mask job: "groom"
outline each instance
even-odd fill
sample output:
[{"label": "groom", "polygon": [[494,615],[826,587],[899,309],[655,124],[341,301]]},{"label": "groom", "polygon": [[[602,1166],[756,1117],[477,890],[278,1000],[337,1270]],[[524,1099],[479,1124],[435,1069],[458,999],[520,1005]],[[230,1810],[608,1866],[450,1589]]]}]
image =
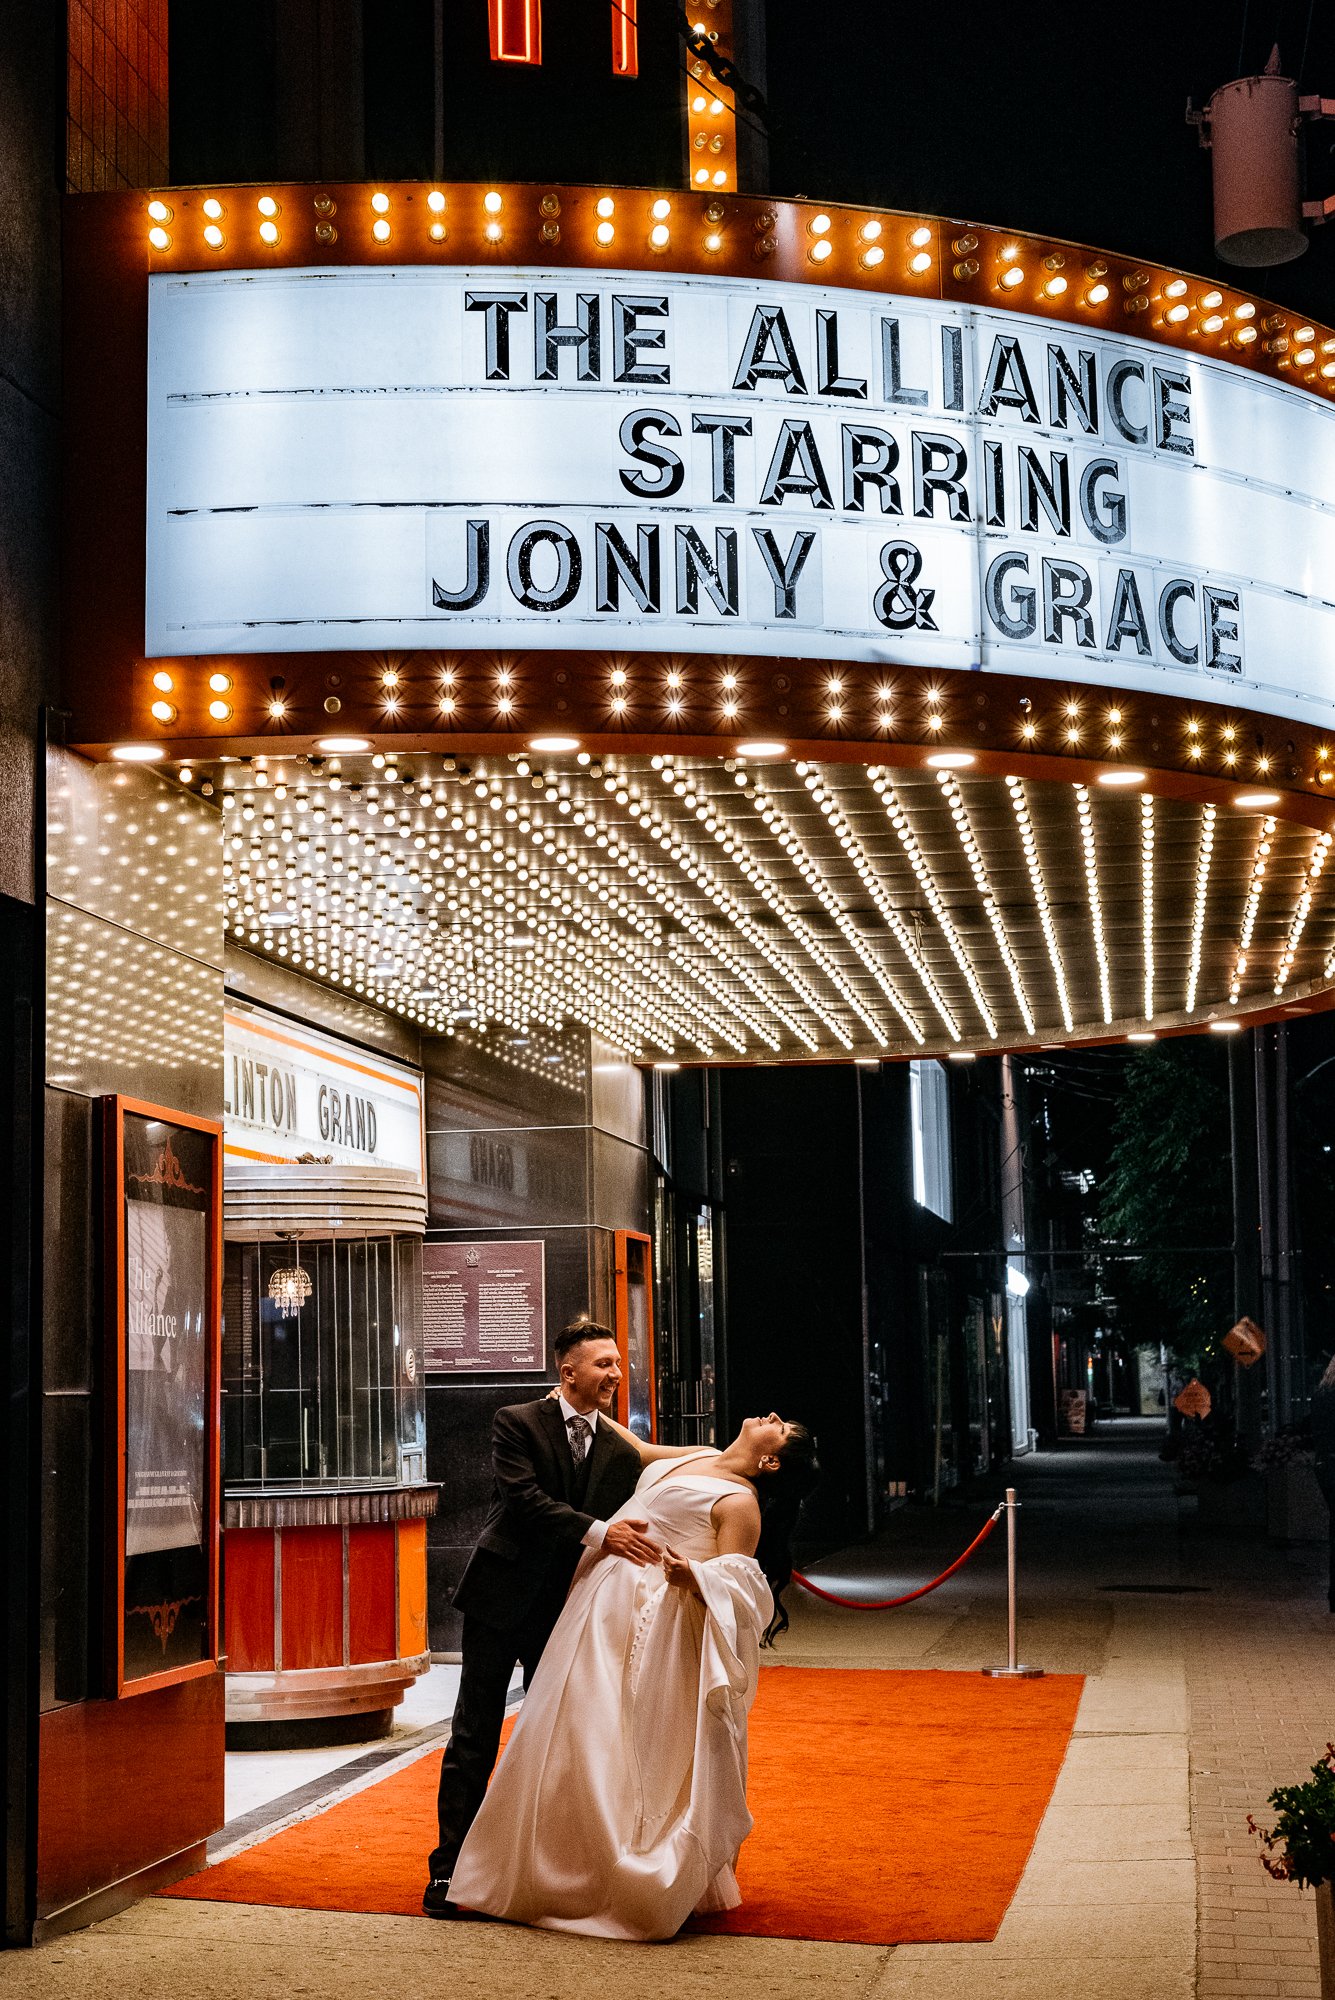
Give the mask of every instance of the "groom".
[{"label": "groom", "polygon": [[499,1746],[507,1692],[516,1663],[522,1665],[526,1688],[558,1616],[583,1548],[599,1549],[640,1566],[659,1561],[661,1550],[645,1537],[646,1521],[607,1522],[635,1490],[640,1471],[638,1453],[599,1416],[610,1414],[621,1374],[615,1337],[608,1329],[584,1315],[566,1326],[554,1342],[560,1395],[498,1410],[492,1431],[493,1497],[481,1536],[453,1598],[463,1615],[461,1679],[449,1741],[443,1757],[438,1798],[439,1843],[430,1858],[424,1913],[449,1919],[458,1913],[449,1895],[450,1877],[461,1846],[485,1795]]}]

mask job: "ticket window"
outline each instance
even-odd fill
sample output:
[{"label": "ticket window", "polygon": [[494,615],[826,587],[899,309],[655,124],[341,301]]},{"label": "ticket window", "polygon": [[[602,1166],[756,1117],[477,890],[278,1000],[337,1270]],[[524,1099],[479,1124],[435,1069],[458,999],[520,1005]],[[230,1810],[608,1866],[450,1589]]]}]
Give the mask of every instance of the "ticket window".
[{"label": "ticket window", "polygon": [[619,1420],[645,1441],[656,1438],[657,1429],[655,1357],[652,1305],[652,1269],[651,1238],[638,1233],[620,1230],[616,1234],[616,1333],[622,1372],[618,1409]]}]

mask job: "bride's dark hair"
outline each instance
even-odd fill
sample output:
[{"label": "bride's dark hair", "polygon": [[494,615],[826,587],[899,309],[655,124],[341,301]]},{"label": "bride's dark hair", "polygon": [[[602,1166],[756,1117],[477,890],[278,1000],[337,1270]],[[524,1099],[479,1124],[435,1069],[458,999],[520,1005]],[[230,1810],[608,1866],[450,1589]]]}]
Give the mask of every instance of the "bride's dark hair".
[{"label": "bride's dark hair", "polygon": [[804,1500],[817,1484],[819,1469],[814,1438],[807,1428],[797,1423],[775,1454],[779,1462],[776,1471],[759,1473],[754,1482],[763,1512],[756,1558],[770,1586],[775,1606],[774,1616],[762,1637],[761,1644],[769,1648],[790,1623],[781,1595],[791,1581],[793,1570],[792,1539]]}]

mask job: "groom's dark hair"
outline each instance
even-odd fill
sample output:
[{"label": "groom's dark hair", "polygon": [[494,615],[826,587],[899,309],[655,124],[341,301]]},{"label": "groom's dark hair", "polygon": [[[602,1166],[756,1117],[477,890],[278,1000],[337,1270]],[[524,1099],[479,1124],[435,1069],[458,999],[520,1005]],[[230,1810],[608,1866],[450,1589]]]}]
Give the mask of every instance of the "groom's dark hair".
[{"label": "groom's dark hair", "polygon": [[592,1340],[615,1340],[615,1335],[611,1329],[593,1319],[587,1314],[581,1314],[570,1321],[555,1338],[553,1351],[558,1367],[570,1352],[579,1345]]}]

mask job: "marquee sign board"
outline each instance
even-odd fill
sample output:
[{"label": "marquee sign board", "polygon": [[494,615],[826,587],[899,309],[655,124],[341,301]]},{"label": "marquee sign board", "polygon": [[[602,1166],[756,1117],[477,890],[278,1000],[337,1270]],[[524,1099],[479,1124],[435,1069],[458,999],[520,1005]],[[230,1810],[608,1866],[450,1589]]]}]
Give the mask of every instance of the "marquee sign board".
[{"label": "marquee sign board", "polygon": [[409,1172],[424,1183],[424,1119],[421,1074],[336,1037],[255,1007],[242,1012],[229,1007],[224,1016],[224,1146],[229,1157],[274,1163],[309,1161]]},{"label": "marquee sign board", "polygon": [[1006,672],[1240,703],[1324,725],[1335,714],[1335,409],[1259,374],[1134,338],[975,305],[739,278],[633,272],[398,266],[160,274],[150,278],[146,650],[150,657],[381,649],[577,649],[798,657]]}]

